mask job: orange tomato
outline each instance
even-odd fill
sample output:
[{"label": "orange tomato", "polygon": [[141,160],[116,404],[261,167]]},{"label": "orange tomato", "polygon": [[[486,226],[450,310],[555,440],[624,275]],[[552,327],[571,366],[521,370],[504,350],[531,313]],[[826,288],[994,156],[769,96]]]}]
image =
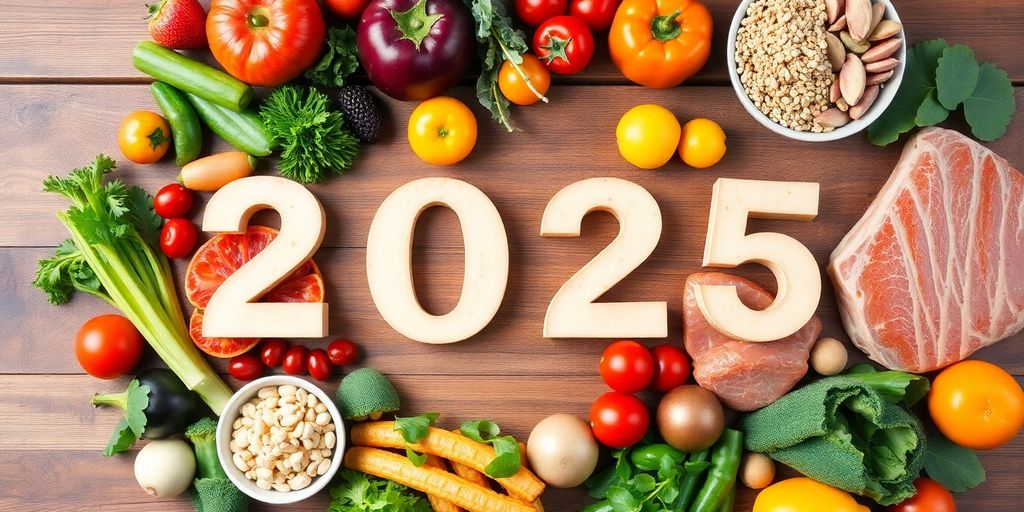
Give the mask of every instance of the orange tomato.
[{"label": "orange tomato", "polygon": [[118,144],[124,156],[133,162],[141,164],[148,164],[156,162],[162,158],[169,149],[171,133],[169,125],[165,119],[156,113],[148,111],[138,111],[130,114],[123,119],[120,125],[118,135]]},{"label": "orange tomato", "polygon": [[499,71],[498,85],[503,95],[511,102],[517,105],[530,105],[542,99],[549,89],[551,77],[549,71],[537,57],[528,53],[522,55],[523,61],[518,66],[523,74],[522,76],[508,59],[503,63]]},{"label": "orange tomato", "polygon": [[467,157],[474,147],[477,139],[477,122],[471,110],[463,103],[455,98],[440,96],[421,102],[411,115],[406,135],[415,154],[425,162],[436,165],[453,165]]},{"label": "orange tomato", "polygon": [[1024,425],[1024,391],[1012,376],[994,364],[976,360],[961,362],[946,368],[934,379],[929,396],[928,405],[932,419],[945,436],[957,444],[977,450],[985,450],[999,447],[1014,438]]},{"label": "orange tomato", "polygon": [[609,45],[612,60],[621,72],[632,81],[651,88],[670,88],[678,85],[701,69],[710,55],[713,20],[707,8],[697,0],[625,0],[618,9],[609,32]]}]

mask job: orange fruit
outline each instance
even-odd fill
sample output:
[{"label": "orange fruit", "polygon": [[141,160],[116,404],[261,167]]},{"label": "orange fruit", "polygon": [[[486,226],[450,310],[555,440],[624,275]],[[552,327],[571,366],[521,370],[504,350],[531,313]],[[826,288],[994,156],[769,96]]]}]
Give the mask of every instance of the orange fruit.
[{"label": "orange fruit", "polygon": [[[189,322],[189,332],[195,344],[203,351],[211,356],[227,358],[246,352],[259,342],[259,338],[207,338],[202,336],[203,310],[214,293],[227,278],[270,244],[278,234],[277,230],[263,226],[249,226],[244,234],[218,234],[202,245],[196,252],[186,269],[185,282],[186,297],[196,308]],[[259,300],[262,302],[322,302],[324,298],[324,281],[314,261],[309,260]]]},{"label": "orange fruit", "polygon": [[938,429],[950,440],[962,446],[976,450],[989,450],[1004,445],[1015,437],[1024,427],[1024,391],[1012,376],[997,365],[978,360],[966,360],[945,368],[933,381],[928,399],[929,412]]}]

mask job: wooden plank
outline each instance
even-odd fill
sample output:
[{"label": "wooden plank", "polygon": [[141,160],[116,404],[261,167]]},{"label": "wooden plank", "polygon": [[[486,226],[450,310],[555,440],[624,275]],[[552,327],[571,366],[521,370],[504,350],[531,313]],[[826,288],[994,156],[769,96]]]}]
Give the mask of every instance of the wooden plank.
[{"label": "wooden plank", "polygon": [[[123,82],[147,80],[131,66],[130,51],[138,41],[148,38],[143,5],[131,2],[110,2],[102,0],[86,0],[70,3],[51,0],[32,2],[0,1],[0,70],[0,82],[55,81]],[[1024,4],[1019,0],[980,0],[969,2],[957,0],[902,0],[896,5],[912,42],[938,37],[971,45],[980,59],[993,61],[1017,81],[1024,81],[1024,56],[1018,50],[1014,38],[1024,22]],[[707,1],[714,19],[713,53],[709,64],[692,79],[693,83],[724,83],[728,81],[725,59],[726,36],[739,0]],[[570,77],[557,77],[555,82],[576,83],[624,83],[628,82],[606,57],[607,45],[603,34],[598,34],[598,52],[593,64],[581,74]],[[198,57],[207,62],[213,61],[207,52],[197,52]]]}]

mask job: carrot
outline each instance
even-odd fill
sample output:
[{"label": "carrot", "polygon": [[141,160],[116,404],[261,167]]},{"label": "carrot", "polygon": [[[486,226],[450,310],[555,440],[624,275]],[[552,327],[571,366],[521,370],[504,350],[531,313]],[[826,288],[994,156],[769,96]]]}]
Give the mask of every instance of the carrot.
[{"label": "carrot", "polygon": [[214,192],[230,182],[251,175],[256,165],[256,159],[244,152],[233,151],[211,155],[191,162],[182,167],[178,179],[187,189],[206,192]]},{"label": "carrot", "polygon": [[[465,465],[478,471],[484,471],[486,467],[495,457],[494,449],[487,445],[479,443],[443,429],[430,427],[427,435],[418,442],[407,446],[415,451],[439,456]],[[406,447],[406,443],[400,433],[394,430],[394,421],[380,421],[357,424],[352,430],[351,435],[352,445],[402,449]],[[532,503],[544,492],[545,484],[524,466],[512,477],[496,479],[511,495],[524,501]]]},{"label": "carrot", "polygon": [[[456,505],[438,496],[428,494],[428,499],[434,512],[462,512],[462,509]],[[444,470],[446,470],[444,459],[430,454],[427,459],[425,465],[438,468]]]},{"label": "carrot", "polygon": [[531,505],[498,493],[488,488],[477,486],[444,470],[429,466],[416,467],[406,457],[380,449],[356,446],[348,450],[344,457],[344,463],[347,468],[390,480],[425,493],[429,496],[437,496],[453,503],[471,512],[536,512],[535,508]]},{"label": "carrot", "polygon": [[[488,478],[485,474],[470,467],[453,461],[449,461],[453,472],[461,478],[478,485],[489,488],[490,484]],[[532,504],[538,512],[543,512],[544,508],[539,498]],[[459,431],[452,432],[461,436]],[[525,454],[525,447],[523,451]]]}]

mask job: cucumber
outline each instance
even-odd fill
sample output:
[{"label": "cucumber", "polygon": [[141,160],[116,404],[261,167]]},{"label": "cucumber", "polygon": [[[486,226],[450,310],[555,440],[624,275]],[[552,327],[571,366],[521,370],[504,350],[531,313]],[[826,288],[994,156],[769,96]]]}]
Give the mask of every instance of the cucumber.
[{"label": "cucumber", "polygon": [[173,141],[175,149],[175,163],[180,167],[196,159],[200,154],[202,147],[202,128],[197,114],[181,92],[169,84],[157,81],[151,84],[151,91],[157,103],[171,127]]},{"label": "cucumber", "polygon": [[260,156],[266,156],[270,154],[276,145],[264,129],[262,122],[254,111],[250,110],[235,112],[192,94],[186,93],[185,95],[205,124],[216,134],[236,148],[251,155]]},{"label": "cucumber", "polygon": [[242,111],[253,98],[252,88],[243,82],[223,72],[184,56],[172,50],[160,46],[150,41],[144,41],[137,44],[133,52],[133,65],[144,73],[179,89],[237,112]]}]

